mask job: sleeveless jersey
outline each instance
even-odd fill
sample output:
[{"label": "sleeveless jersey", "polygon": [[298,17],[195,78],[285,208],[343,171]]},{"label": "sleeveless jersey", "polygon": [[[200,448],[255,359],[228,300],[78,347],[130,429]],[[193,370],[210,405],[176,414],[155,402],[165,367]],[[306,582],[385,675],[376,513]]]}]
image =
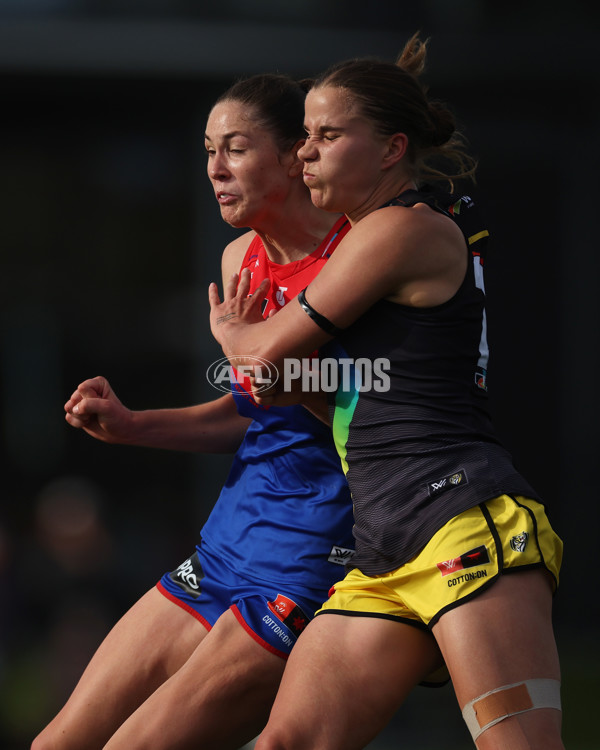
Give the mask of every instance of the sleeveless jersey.
[{"label": "sleeveless jersey", "polygon": [[[537,495],[515,469],[510,456],[497,440],[487,410],[487,344],[481,250],[489,237],[470,198],[441,193],[408,191],[387,205],[412,205],[423,202],[455,219],[465,235],[469,256],[467,272],[460,288],[448,302],[432,308],[415,308],[381,300],[333,341],[332,354],[351,361],[350,387],[338,389],[333,410],[334,437],[345,469],[354,504],[356,552],[353,563],[368,575],[382,574],[400,567],[422,549],[434,533],[458,513],[503,493],[524,495],[537,500]],[[390,377],[367,387],[365,367],[373,362]]]},{"label": "sleeveless jersey", "polygon": [[[267,407],[257,405],[241,380],[232,386],[239,413],[253,420],[234,459],[230,473],[217,502],[201,532],[202,543],[232,568],[253,579],[280,585],[285,581],[319,591],[324,599],[329,588],[342,574],[341,568],[353,554],[352,509],[350,494],[333,441],[331,429],[301,406]],[[283,265],[271,262],[259,237],[253,238],[241,266],[252,271],[250,294],[267,276],[272,282],[263,315],[267,316],[272,309],[279,309],[298,294],[317,274],[350,226],[343,217],[337,222],[317,249],[304,259]]]}]

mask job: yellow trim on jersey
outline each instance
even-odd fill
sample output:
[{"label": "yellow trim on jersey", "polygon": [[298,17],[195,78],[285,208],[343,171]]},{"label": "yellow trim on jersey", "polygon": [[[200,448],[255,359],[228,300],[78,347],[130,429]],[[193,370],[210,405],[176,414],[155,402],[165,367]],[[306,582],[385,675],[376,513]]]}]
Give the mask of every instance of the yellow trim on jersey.
[{"label": "yellow trim on jersey", "polygon": [[468,238],[468,244],[471,245],[483,238],[485,237],[489,237],[489,231],[487,230],[483,230],[469,237]]}]

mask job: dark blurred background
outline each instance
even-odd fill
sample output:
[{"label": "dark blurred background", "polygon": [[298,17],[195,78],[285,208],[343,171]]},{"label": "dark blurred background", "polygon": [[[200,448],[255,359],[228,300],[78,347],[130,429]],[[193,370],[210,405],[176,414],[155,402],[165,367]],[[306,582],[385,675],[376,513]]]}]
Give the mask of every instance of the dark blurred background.
[{"label": "dark blurred background", "polygon": [[[62,405],[81,380],[102,373],[130,408],[181,406],[218,396],[205,379],[207,366],[221,355],[209,333],[206,287],[219,278],[220,249],[237,234],[222,223],[205,172],[203,128],[212,100],[238,76],[274,70],[298,76],[314,75],[335,60],[370,54],[392,60],[415,29],[431,37],[428,74],[431,93],[451,103],[481,164],[476,191],[494,237],[486,268],[492,353],[490,383],[495,421],[517,464],[544,497],[566,546],[562,586],[555,604],[556,631],[563,662],[564,736],[569,750],[589,750],[598,747],[593,715],[600,688],[596,558],[599,497],[597,487],[599,399],[597,386],[599,311],[597,246],[600,31],[592,2],[487,3],[480,0],[422,0],[418,2],[295,0],[230,0],[224,4],[179,0],[0,0],[0,403],[2,471],[0,475],[0,748],[22,750],[63,703],[95,648],[114,621],[165,572],[189,555],[227,472],[229,459],[103,445],[64,423]],[[450,750],[471,747],[450,687],[435,692],[419,688],[371,748],[431,748]]]}]

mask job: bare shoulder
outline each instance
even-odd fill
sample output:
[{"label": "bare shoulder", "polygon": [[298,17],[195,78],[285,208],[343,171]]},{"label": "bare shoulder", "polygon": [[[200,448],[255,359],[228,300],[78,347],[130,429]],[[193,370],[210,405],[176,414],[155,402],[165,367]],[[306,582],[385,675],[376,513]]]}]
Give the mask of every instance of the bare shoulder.
[{"label": "bare shoulder", "polygon": [[380,275],[385,275],[388,285],[382,296],[397,303],[413,306],[434,306],[447,301],[460,286],[466,269],[467,256],[465,239],[460,229],[450,217],[433,210],[425,204],[418,204],[412,207],[389,206],[373,212],[357,223],[349,234],[357,230],[355,237],[356,253],[369,252],[369,265],[377,268]]},{"label": "bare shoulder", "polygon": [[222,263],[221,263],[223,278],[228,278],[239,271],[245,254],[251,242],[257,234],[251,230],[241,235],[228,244],[224,249],[222,256]]},{"label": "bare shoulder", "polygon": [[421,246],[424,241],[450,243],[458,242],[462,245],[464,241],[461,230],[451,218],[435,210],[424,204],[417,204],[411,207],[395,206],[386,207],[371,213],[356,225],[356,229],[360,229],[364,236],[377,236],[381,241],[389,240],[395,244],[408,245],[414,242]]},{"label": "bare shoulder", "polygon": [[369,265],[376,264],[388,269],[387,274],[396,272],[404,277],[419,274],[421,268],[434,262],[442,261],[442,265],[464,255],[465,241],[461,231],[451,218],[433,210],[424,204],[418,204],[413,207],[389,206],[372,212],[355,224],[339,246],[341,251],[335,255],[344,255],[346,263],[360,263],[368,261]]}]

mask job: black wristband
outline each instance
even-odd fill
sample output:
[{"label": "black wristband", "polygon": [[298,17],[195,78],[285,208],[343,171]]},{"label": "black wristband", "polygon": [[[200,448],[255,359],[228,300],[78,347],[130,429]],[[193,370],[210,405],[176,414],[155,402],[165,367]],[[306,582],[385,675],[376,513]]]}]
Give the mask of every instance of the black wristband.
[{"label": "black wristband", "polygon": [[338,336],[343,330],[332,323],[325,317],[316,311],[307,301],[305,295],[305,288],[299,293],[297,298],[301,307],[312,320],[323,330],[331,336]]}]

